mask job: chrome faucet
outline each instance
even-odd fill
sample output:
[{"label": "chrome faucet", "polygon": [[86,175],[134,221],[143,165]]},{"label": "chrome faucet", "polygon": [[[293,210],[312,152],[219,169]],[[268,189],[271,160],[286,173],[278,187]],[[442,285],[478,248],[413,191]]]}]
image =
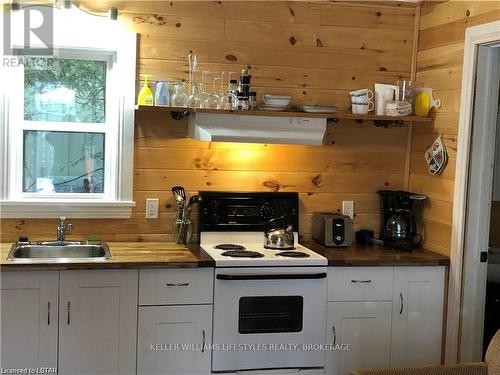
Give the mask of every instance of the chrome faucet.
[{"label": "chrome faucet", "polygon": [[57,228],[57,241],[60,242],[64,242],[65,240],[66,235],[72,230],[72,224],[65,224],[66,217],[62,216],[61,215],[59,224]]}]

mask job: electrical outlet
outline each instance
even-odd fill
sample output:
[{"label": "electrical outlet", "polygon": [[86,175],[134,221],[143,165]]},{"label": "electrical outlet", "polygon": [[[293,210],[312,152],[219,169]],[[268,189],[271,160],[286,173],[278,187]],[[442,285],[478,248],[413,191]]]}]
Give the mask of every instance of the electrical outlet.
[{"label": "electrical outlet", "polygon": [[157,219],[159,215],[159,199],[157,198],[147,198],[146,201],[146,218],[149,219]]},{"label": "electrical outlet", "polygon": [[348,216],[352,219],[354,218],[354,201],[343,201],[342,204],[342,214]]}]

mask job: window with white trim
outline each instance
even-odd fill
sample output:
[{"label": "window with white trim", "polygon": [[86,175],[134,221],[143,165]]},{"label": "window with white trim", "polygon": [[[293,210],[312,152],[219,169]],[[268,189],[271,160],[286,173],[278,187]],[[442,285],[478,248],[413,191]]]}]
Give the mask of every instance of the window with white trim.
[{"label": "window with white trim", "polygon": [[[135,81],[135,34],[124,29],[116,21],[90,15],[72,7],[72,9],[53,9],[53,53],[49,55],[4,56],[2,70],[2,110],[0,139],[2,143],[1,157],[0,212],[1,217],[57,217],[61,215],[77,218],[129,217],[134,203],[132,199],[133,157],[133,128]],[[12,40],[12,47],[23,46],[23,30],[15,30],[11,35],[21,35],[21,41]],[[22,17],[24,9],[11,12],[13,26],[15,17]]]}]

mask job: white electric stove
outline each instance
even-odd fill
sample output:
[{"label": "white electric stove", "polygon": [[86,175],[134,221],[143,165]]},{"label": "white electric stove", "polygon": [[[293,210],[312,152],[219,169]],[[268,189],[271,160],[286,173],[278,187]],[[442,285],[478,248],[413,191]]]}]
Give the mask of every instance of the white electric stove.
[{"label": "white electric stove", "polygon": [[[275,267],[316,266],[326,266],[328,262],[326,258],[297,243],[298,233],[294,233],[296,241],[293,250],[278,250],[265,248],[263,243],[264,239],[263,232],[202,232],[200,237],[201,241],[201,247],[216,261],[216,267]],[[236,254],[236,256],[231,256],[231,254]]]},{"label": "white electric stove", "polygon": [[327,259],[298,243],[298,232],[294,231],[295,239],[294,249],[288,250],[264,249],[264,229],[269,220],[280,217],[294,228],[298,229],[298,193],[235,193],[201,192],[200,233],[201,246],[215,261],[214,308],[212,370],[213,374],[253,371],[257,374],[323,374],[325,352],[313,349],[325,344],[326,337]]}]

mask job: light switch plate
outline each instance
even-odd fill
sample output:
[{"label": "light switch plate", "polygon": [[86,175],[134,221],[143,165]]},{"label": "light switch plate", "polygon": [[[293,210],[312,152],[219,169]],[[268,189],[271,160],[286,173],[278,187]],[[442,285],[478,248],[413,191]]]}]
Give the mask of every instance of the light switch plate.
[{"label": "light switch plate", "polygon": [[149,219],[157,219],[159,216],[159,199],[157,198],[147,198],[146,201],[146,218]]},{"label": "light switch plate", "polygon": [[354,201],[343,201],[342,204],[342,214],[348,216],[352,219],[354,218]]}]

